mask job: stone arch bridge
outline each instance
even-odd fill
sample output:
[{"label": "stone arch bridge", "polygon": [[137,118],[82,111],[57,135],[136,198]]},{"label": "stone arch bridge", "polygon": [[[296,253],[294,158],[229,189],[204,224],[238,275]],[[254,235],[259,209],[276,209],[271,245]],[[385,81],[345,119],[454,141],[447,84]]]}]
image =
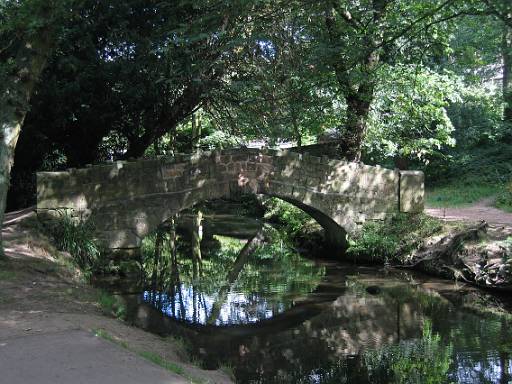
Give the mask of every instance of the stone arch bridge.
[{"label": "stone arch bridge", "polygon": [[366,220],[383,220],[387,215],[397,212],[418,212],[423,211],[424,177],[422,172],[393,170],[340,160],[295,152],[291,150],[280,151],[249,149],[237,149],[161,158],[114,162],[61,172],[41,172],[37,174],[37,214],[53,214],[64,211],[92,221],[98,238],[108,248],[115,252],[130,253],[138,251],[142,239],[172,215],[203,200],[225,198],[242,193],[263,194],[280,198],[297,206],[313,217],[325,229],[326,239],[331,246],[341,251],[346,248],[346,233],[354,234]]}]

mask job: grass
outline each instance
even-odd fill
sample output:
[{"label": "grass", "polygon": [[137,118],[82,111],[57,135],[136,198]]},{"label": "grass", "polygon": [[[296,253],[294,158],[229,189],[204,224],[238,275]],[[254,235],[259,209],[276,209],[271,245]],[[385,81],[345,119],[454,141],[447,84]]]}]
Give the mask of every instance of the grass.
[{"label": "grass", "polygon": [[16,278],[16,272],[8,270],[0,270],[0,280],[11,280]]},{"label": "grass", "polygon": [[174,362],[169,361],[165,359],[158,354],[150,351],[139,351],[129,346],[129,344],[124,341],[120,340],[109,333],[103,329],[95,329],[93,331],[94,335],[115,344],[120,346],[125,349],[135,353],[146,360],[151,362],[165,369],[170,372],[177,374],[187,379],[190,383],[195,384],[203,384],[203,381],[192,377],[188,374],[182,366]]},{"label": "grass", "polygon": [[159,366],[169,371],[180,375],[184,375],[185,371],[183,367],[178,364],[168,361],[164,359],[159,355],[153,352],[147,351],[138,352],[138,355],[149,361],[150,361]]},{"label": "grass", "polygon": [[459,181],[456,181],[452,183],[426,189],[426,202],[427,206],[438,208],[451,207],[460,207],[472,205],[483,199],[488,198],[495,197],[501,188],[499,185],[483,184],[471,183],[473,184],[466,184]]},{"label": "grass", "polygon": [[460,147],[452,153],[443,161],[432,162],[425,170],[427,180],[430,184],[426,192],[426,202],[428,206],[441,208],[446,207],[462,207],[472,205],[483,199],[492,198],[496,201],[496,206],[503,210],[512,211],[512,144],[503,142],[496,142],[489,144],[469,148]]},{"label": "grass", "polygon": [[498,195],[498,196],[496,200],[496,206],[501,209],[508,212],[512,212],[512,181],[505,185],[505,186]]},{"label": "grass", "polygon": [[95,329],[94,332],[95,336],[99,337],[103,339],[118,345],[124,348],[125,349],[129,349],[129,347],[127,343],[121,340],[115,338],[106,331],[102,329]]},{"label": "grass", "polygon": [[126,308],[124,304],[119,299],[119,298],[104,291],[101,291],[97,301],[101,308],[104,313],[122,319],[126,316]]},{"label": "grass", "polygon": [[435,208],[464,207],[473,205],[484,199],[490,198],[494,200],[494,206],[506,212],[512,212],[512,183],[506,184],[500,184],[480,183],[476,181],[473,183],[466,183],[457,180],[451,183],[433,187],[426,189],[426,205]]},{"label": "grass", "polygon": [[89,271],[95,268],[101,253],[99,246],[94,239],[94,229],[92,223],[83,221],[76,221],[64,212],[59,218],[55,218],[50,222],[47,223],[46,230],[53,239],[56,246],[59,250],[66,251],[72,256],[73,260],[82,271]]}]

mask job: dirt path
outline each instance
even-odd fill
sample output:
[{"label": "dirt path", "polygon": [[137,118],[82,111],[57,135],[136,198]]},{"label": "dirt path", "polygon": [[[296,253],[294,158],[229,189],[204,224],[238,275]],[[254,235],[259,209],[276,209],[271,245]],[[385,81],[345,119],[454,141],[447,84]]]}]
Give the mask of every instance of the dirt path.
[{"label": "dirt path", "polygon": [[[197,383],[232,383],[227,374],[220,371],[204,371],[189,363],[186,352],[172,340],[162,338],[126,324],[119,320],[104,315],[97,302],[99,292],[87,284],[79,282],[77,271],[61,262],[68,257],[54,248],[49,241],[37,228],[37,222],[33,210],[25,210],[6,215],[2,232],[5,243],[7,261],[0,261],[0,382],[32,384],[41,383],[61,384],[73,382],[80,383]],[[141,357],[140,353],[156,355],[165,362],[173,364],[174,371],[165,369]]]},{"label": "dirt path", "polygon": [[444,208],[426,208],[425,210],[428,215],[449,221],[475,221],[475,222],[483,220],[494,226],[512,227],[512,214],[498,209],[492,206],[494,200],[490,199],[485,199],[473,205],[468,207]]}]

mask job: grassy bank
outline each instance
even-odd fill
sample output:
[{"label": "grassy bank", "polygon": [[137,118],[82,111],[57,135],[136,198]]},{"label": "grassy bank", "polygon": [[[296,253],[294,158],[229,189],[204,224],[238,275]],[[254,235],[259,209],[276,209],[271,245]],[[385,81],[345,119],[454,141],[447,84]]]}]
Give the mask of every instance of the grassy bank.
[{"label": "grassy bank", "polygon": [[491,199],[496,207],[511,212],[512,208],[512,145],[505,143],[495,143],[495,144],[473,149],[456,151],[442,161],[436,161],[425,168],[426,178],[426,202],[429,207],[461,207],[474,204],[484,199]]},{"label": "grassy bank", "polygon": [[425,239],[435,235],[441,234],[445,229],[444,224],[439,220],[423,214],[413,215],[400,213],[393,216],[387,220],[382,222],[368,222],[364,224],[362,230],[359,235],[351,239],[349,243],[348,258],[355,262],[370,262],[386,264],[404,264],[411,253],[423,245]]}]

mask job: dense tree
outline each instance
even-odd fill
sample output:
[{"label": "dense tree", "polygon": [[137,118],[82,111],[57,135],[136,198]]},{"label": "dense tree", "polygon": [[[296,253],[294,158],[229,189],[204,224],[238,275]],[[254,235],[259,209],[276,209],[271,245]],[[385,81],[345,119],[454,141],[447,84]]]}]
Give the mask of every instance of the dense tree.
[{"label": "dense tree", "polygon": [[[40,83],[18,145],[14,175],[15,183],[9,201],[12,207],[22,205],[31,200],[26,191],[33,188],[34,172],[49,164],[53,166],[56,158],[64,166],[76,167],[110,158],[141,157],[149,146],[158,142],[163,135],[175,136],[177,126],[216,96],[212,93],[223,87],[250,47],[250,16],[254,17],[258,11],[251,2],[230,1],[226,2],[150,2],[138,0],[118,1],[84,0],[79,17],[64,24],[64,31]],[[38,148],[34,148],[33,141],[36,136],[39,142]],[[26,193],[13,193],[22,190]]]},{"label": "dense tree", "polygon": [[503,99],[505,104],[504,111],[504,118],[505,122],[512,125],[512,3],[508,0],[483,0],[487,8],[488,13],[497,17],[502,23],[501,29],[502,33],[501,46],[502,63],[503,87]]},{"label": "dense tree", "polygon": [[381,66],[379,74],[382,79],[377,86],[375,92],[376,97],[369,119],[368,134],[365,143],[365,151],[378,158],[389,157],[395,159],[395,165],[402,169],[407,167],[408,162],[413,159],[428,162],[433,152],[438,150],[444,146],[455,144],[452,134],[454,127],[447,113],[447,109],[450,103],[460,102],[460,91],[462,87],[458,78],[443,74],[439,74],[422,66],[414,65],[402,65],[388,66]]},{"label": "dense tree", "polygon": [[263,139],[271,144],[281,141],[292,141],[299,146],[306,140],[311,139],[326,129],[336,125],[339,120],[341,100],[334,95],[329,86],[322,85],[321,73],[313,70],[312,61],[311,38],[304,34],[303,20],[289,9],[284,15],[274,22],[271,28],[267,27],[258,34],[262,37],[257,44],[251,57],[232,79],[230,86],[209,106],[209,110],[220,125],[228,126],[233,131],[252,139]]},{"label": "dense tree", "polygon": [[373,0],[371,1],[335,1],[325,4],[319,10],[318,30],[320,33],[316,38],[324,44],[319,46],[320,65],[326,65],[332,70],[336,80],[339,92],[343,95],[347,106],[345,126],[342,131],[341,144],[343,153],[348,159],[357,160],[361,157],[361,150],[368,126],[368,121],[377,86],[380,80],[379,69],[383,63],[420,63],[428,53],[436,52],[445,47],[447,35],[446,28],[447,22],[466,12],[471,5],[457,0],[434,1]]},{"label": "dense tree", "polygon": [[[0,224],[3,220],[10,176],[10,172],[14,159],[14,154],[19,135],[24,122],[35,86],[56,44],[60,29],[62,19],[72,17],[79,2],[60,0],[47,1],[37,0],[27,0],[22,2],[12,1],[4,1],[0,3],[0,70]],[[3,250],[0,236],[0,253]]]},{"label": "dense tree", "polygon": [[[81,165],[109,158],[125,158],[162,153],[167,149],[191,149],[191,145],[212,147],[231,134],[230,143],[259,138],[272,143],[287,139],[301,145],[326,130],[337,128],[341,156],[358,161],[363,151],[399,158],[424,157],[449,142],[453,128],[447,110],[461,112],[453,107],[459,95],[468,95],[468,87],[464,88],[450,70],[472,86],[492,77],[495,66],[503,64],[504,120],[511,121],[511,7],[508,1],[464,0],[336,0],[328,2],[251,0],[195,1],[92,0],[2,1],[0,10],[2,117],[2,144],[1,201],[5,201],[7,182],[21,125],[23,129],[16,152],[14,192],[28,189],[22,181],[39,169]],[[492,117],[499,108],[499,101],[486,97]],[[190,118],[200,110],[201,124]],[[485,131],[489,138],[499,130],[493,128]]]},{"label": "dense tree", "polygon": [[70,166],[83,165],[105,156],[99,152],[102,140],[107,137],[117,138],[117,150],[109,155],[126,157],[140,157],[149,145],[166,133],[175,129],[176,125],[188,117],[206,101],[211,90],[221,85],[221,80],[239,55],[233,51],[240,45],[237,40],[245,27],[242,19],[248,15],[236,2],[218,4],[187,2],[176,4],[161,2],[148,4],[144,1],[133,0],[123,2],[111,1],[89,1],[79,24],[67,25],[69,34],[60,46],[44,76],[44,83],[29,120],[27,130],[39,130],[44,126],[51,141],[60,142]]}]

